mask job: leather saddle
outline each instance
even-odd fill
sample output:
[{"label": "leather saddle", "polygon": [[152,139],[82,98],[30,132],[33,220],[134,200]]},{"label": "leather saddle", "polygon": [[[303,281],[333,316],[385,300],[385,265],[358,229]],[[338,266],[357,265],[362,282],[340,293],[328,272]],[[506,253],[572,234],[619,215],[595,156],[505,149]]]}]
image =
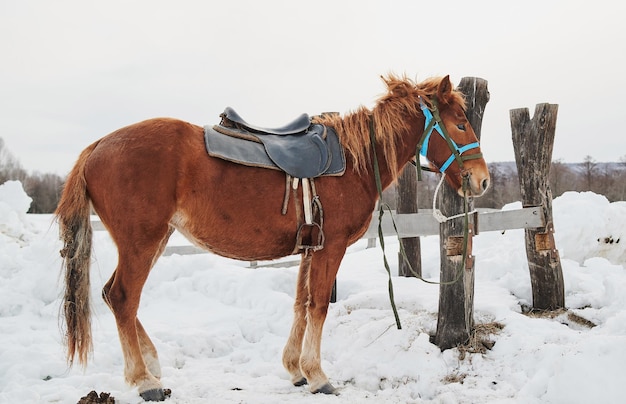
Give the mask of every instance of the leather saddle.
[{"label": "leather saddle", "polygon": [[205,127],[205,142],[209,155],[245,165],[281,170],[296,178],[314,178],[328,175],[341,176],[345,171],[345,157],[343,149],[334,130],[330,127],[312,123],[308,114],[303,114],[287,124],[276,128],[266,128],[247,123],[233,108],[227,107],[221,115],[221,122],[217,125]]}]

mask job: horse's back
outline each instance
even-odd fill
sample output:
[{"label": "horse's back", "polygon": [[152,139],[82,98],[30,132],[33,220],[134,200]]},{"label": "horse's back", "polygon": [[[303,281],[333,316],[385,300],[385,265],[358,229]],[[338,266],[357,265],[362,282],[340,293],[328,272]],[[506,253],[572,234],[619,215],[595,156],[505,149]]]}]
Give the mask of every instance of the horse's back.
[{"label": "horse's back", "polygon": [[[170,155],[173,159],[180,152],[187,154],[189,150],[183,150],[192,144],[196,146],[203,141],[203,129],[199,126],[180,120],[171,118],[155,118],[135,123],[117,130],[102,138],[91,156],[92,161],[99,156],[107,158],[123,159],[127,161],[131,159],[138,164],[153,162],[158,157],[162,158]],[[161,162],[167,163],[170,159]]]},{"label": "horse's back", "polygon": [[167,177],[167,173],[173,173],[180,163],[181,157],[190,158],[194,153],[194,149],[201,148],[203,132],[202,128],[183,121],[170,118],[155,118],[124,127],[102,138],[90,156],[86,168],[86,174],[88,178],[103,177],[105,173],[110,173],[114,177],[125,177],[127,182],[136,182],[132,178],[142,179],[141,183],[150,182],[162,183]]}]

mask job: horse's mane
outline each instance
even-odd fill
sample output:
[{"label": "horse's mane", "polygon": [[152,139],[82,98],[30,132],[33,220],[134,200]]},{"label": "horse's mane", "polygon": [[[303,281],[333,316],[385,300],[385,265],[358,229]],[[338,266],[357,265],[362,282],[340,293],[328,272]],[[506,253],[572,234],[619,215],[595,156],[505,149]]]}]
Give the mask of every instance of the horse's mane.
[{"label": "horse's mane", "polygon": [[[315,122],[334,127],[346,152],[353,162],[353,168],[358,174],[366,169],[371,160],[370,119],[374,119],[376,142],[383,145],[383,153],[394,178],[398,176],[397,148],[400,141],[399,137],[409,129],[408,116],[414,116],[422,113],[420,107],[420,96],[428,106],[432,96],[436,95],[442,78],[431,78],[419,83],[405,77],[401,78],[390,73],[387,77],[381,77],[387,86],[388,91],[378,99],[372,111],[363,106],[343,116],[336,114],[323,115],[315,118]],[[465,103],[462,93],[453,90],[448,100],[439,100],[439,104],[446,103],[454,103],[465,107]]]}]

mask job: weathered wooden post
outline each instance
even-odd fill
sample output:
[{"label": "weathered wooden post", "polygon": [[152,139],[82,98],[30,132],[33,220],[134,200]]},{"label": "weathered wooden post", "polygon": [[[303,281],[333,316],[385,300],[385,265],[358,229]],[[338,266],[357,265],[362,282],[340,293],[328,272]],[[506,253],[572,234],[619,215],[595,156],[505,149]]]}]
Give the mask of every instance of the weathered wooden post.
[{"label": "weathered wooden post", "polygon": [[[418,209],[417,182],[417,173],[415,167],[408,163],[400,175],[396,189],[396,210],[398,214],[417,213]],[[398,252],[398,267],[399,276],[412,277],[421,276],[421,254],[420,241],[419,237],[401,238],[400,241],[402,249]],[[402,251],[403,249],[406,255],[406,260]]]},{"label": "weathered wooden post", "polygon": [[[440,224],[440,266],[440,291],[437,328],[434,343],[442,349],[448,349],[467,342],[473,327],[474,273],[474,261],[471,247],[472,237],[475,232],[475,226],[471,221],[465,269],[460,267],[463,260],[462,253],[462,242],[464,231],[464,218],[460,217]],[[466,95],[467,108],[466,115],[478,138],[480,139],[484,109],[489,99],[489,94],[486,80],[472,77],[464,77],[457,88]],[[451,187],[443,186],[440,191],[438,198],[438,204],[443,215],[452,216],[464,211],[464,201]],[[473,201],[469,201],[469,210],[473,210]],[[457,282],[446,284],[455,280],[460,275]]]},{"label": "weathered wooden post", "polygon": [[533,303],[533,309],[544,310],[553,310],[564,307],[564,284],[560,257],[555,245],[552,209],[552,196],[548,180],[551,162],[556,125],[558,105],[545,103],[536,105],[534,116],[530,119],[528,108],[514,109],[510,111],[511,128],[523,207],[542,207],[544,214],[546,227],[525,230],[525,243],[531,279]]}]

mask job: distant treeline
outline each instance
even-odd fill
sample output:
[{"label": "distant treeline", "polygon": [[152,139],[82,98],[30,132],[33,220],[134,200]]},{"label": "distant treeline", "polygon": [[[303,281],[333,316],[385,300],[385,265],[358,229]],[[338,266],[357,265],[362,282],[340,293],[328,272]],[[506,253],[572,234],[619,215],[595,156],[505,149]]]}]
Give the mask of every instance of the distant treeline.
[{"label": "distant treeline", "polygon": [[[561,160],[552,161],[550,176],[550,186],[554,198],[567,191],[592,191],[605,196],[611,201],[626,200],[626,155],[617,163],[598,163],[591,156],[587,156],[582,163],[565,163]],[[34,172],[27,172],[5,146],[4,141],[0,137],[0,184],[10,180],[18,180],[22,182],[26,192],[33,200],[29,213],[51,213],[55,210],[59,200],[64,180],[60,175]],[[506,204],[521,199],[517,175],[517,169],[514,162],[489,163],[491,178],[491,187],[484,196],[475,200],[475,207],[499,209]],[[423,181],[418,183],[418,203],[420,208],[431,208],[433,196],[439,177],[433,174],[425,174]],[[384,199],[390,206],[395,206],[395,186],[385,191]]]},{"label": "distant treeline", "polygon": [[20,163],[5,146],[4,140],[0,137],[0,184],[10,180],[19,180],[23,185],[26,192],[33,200],[28,213],[51,213],[55,210],[59,200],[64,180],[61,176],[54,174],[34,172],[30,173],[23,168]]},{"label": "distant treeline", "polygon": [[[596,162],[591,156],[587,156],[582,163],[565,163],[561,160],[552,161],[549,177],[549,184],[553,197],[557,197],[567,191],[589,191],[606,196],[609,201],[626,201],[626,155],[618,163],[604,163]],[[496,162],[489,164],[491,183],[490,189],[480,198],[475,199],[475,207],[500,209],[506,204],[521,200],[516,162]],[[418,206],[423,209],[432,208],[432,202],[433,194],[440,177],[433,174],[425,174],[422,182],[418,183]],[[385,200],[393,206],[395,202],[395,189],[392,187],[386,191]]]}]

